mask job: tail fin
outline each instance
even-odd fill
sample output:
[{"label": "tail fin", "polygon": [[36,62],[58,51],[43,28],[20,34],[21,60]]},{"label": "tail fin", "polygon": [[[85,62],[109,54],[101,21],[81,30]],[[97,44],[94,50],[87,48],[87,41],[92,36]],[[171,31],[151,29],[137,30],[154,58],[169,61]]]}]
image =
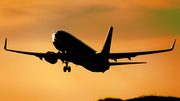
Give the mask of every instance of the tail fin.
[{"label": "tail fin", "polygon": [[109,30],[108,34],[106,38],[104,46],[101,52],[103,54],[109,54],[110,50],[111,42],[112,37],[113,27],[111,26]]}]

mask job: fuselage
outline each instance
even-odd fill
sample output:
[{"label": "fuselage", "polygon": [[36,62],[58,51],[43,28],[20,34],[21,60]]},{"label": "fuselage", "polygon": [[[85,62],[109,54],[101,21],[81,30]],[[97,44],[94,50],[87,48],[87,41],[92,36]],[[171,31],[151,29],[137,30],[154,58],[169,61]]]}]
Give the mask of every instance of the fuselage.
[{"label": "fuselage", "polygon": [[93,49],[81,41],[70,34],[64,31],[57,31],[57,32],[53,34],[53,43],[57,50],[58,49],[61,53],[68,54],[66,55],[68,56],[64,57],[66,61],[73,62],[75,64],[80,65],[89,70],[93,72],[104,72],[109,69],[109,63],[108,59],[106,59],[100,54],[99,54]]}]

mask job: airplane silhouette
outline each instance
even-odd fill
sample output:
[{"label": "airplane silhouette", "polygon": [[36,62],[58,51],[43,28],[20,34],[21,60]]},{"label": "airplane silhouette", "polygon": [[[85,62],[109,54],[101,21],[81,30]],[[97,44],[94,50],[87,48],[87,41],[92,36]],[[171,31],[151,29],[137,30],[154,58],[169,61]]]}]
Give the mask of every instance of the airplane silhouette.
[{"label": "airplane silhouette", "polygon": [[[131,57],[135,57],[139,55],[153,54],[156,53],[171,51],[174,49],[174,44],[175,46],[176,38],[171,48],[169,49],[160,50],[150,51],[139,52],[119,53],[110,53],[111,40],[112,38],[113,27],[111,26],[107,35],[102,51],[98,52],[94,50],[78,39],[76,38],[72,35],[64,31],[59,31],[55,32],[52,36],[52,40],[55,47],[58,51],[57,53],[50,51],[49,51],[46,53],[40,53],[30,52],[20,51],[8,49],[6,48],[7,46],[7,39],[6,37],[4,48],[7,51],[15,52],[29,55],[33,55],[38,57],[42,60],[43,58],[48,62],[52,64],[55,64],[58,60],[59,59],[64,63],[66,64],[63,69],[64,72],[68,71],[69,72],[71,71],[71,67],[67,65],[70,61],[71,62],[77,65],[81,65],[82,66],[88,70],[94,72],[103,72],[103,73],[109,69],[111,67],[109,66],[120,65],[134,64],[138,64],[147,63],[145,62],[117,62],[117,59],[127,58],[131,61]],[[109,59],[112,59],[116,62],[109,62]]]}]

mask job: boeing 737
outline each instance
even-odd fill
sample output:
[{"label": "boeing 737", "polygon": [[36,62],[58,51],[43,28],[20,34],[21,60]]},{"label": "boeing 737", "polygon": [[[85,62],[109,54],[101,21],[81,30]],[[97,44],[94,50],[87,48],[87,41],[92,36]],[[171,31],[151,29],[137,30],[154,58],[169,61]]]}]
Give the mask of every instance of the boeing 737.
[{"label": "boeing 737", "polygon": [[[111,26],[108,33],[106,38],[105,43],[101,51],[98,52],[93,49],[72,35],[64,31],[59,31],[55,32],[52,36],[52,40],[55,47],[58,51],[57,53],[50,51],[49,51],[46,53],[39,53],[31,52],[19,51],[15,50],[7,49],[7,39],[6,37],[4,48],[7,51],[9,51],[23,54],[32,55],[38,57],[42,60],[43,58],[48,62],[52,64],[58,63],[57,62],[59,58],[65,65],[63,69],[64,72],[68,71],[69,72],[71,71],[71,67],[67,65],[70,61],[71,62],[77,65],[83,66],[86,69],[93,72],[103,72],[103,73],[109,69],[111,65],[112,66],[119,65],[136,64],[140,64],[145,63],[147,62],[117,62],[117,59],[127,58],[127,59],[131,60],[132,57],[135,57],[139,55],[144,55],[158,53],[164,52],[171,51],[174,49],[174,44],[175,46],[176,38],[171,48],[162,50],[149,51],[139,52],[117,53],[110,53],[111,42],[113,30],[113,27]],[[111,59],[115,61],[116,62],[109,62],[109,59]]]}]

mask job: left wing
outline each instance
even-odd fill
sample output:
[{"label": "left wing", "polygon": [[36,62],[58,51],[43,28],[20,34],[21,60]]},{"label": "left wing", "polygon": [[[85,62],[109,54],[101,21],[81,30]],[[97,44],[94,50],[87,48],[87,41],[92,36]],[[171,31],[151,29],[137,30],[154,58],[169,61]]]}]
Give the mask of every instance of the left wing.
[{"label": "left wing", "polygon": [[39,53],[31,52],[19,51],[15,50],[7,49],[7,39],[6,37],[4,48],[6,51],[9,51],[23,54],[32,55],[36,56],[40,58],[42,60],[43,57],[52,56],[56,56],[58,54],[56,53],[51,54],[43,53]]},{"label": "left wing", "polygon": [[135,56],[142,55],[151,54],[164,52],[171,51],[174,49],[174,44],[175,46],[176,39],[175,39],[173,44],[171,48],[169,49],[161,50],[151,51],[137,52],[123,53],[110,53],[109,55],[109,59],[114,59],[116,62],[116,59],[125,58],[129,58],[127,59],[131,60],[131,57],[137,57]]}]

